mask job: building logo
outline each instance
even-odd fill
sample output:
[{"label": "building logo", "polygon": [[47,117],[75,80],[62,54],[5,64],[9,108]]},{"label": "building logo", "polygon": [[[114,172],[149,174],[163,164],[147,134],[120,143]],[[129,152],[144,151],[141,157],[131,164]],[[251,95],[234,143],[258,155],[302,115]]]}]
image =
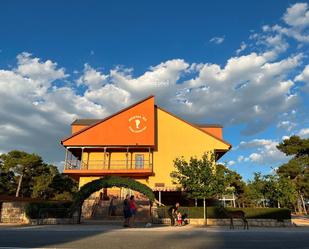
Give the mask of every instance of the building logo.
[{"label": "building logo", "polygon": [[134,133],[140,133],[146,130],[147,126],[146,127],[147,118],[141,115],[137,115],[130,117],[128,121],[129,123],[129,130]]}]

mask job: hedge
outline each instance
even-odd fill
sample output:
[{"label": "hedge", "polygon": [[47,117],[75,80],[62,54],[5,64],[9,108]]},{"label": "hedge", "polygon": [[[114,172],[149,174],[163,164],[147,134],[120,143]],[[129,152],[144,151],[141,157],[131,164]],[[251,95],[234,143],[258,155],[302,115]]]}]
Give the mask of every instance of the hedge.
[{"label": "hedge", "polygon": [[31,219],[44,218],[69,218],[71,217],[70,208],[72,204],[72,202],[71,201],[63,202],[58,202],[60,201],[54,202],[48,201],[44,201],[42,202],[32,202],[27,204],[26,207],[25,212],[27,217]]},{"label": "hedge", "polygon": [[116,186],[119,187],[123,187],[131,189],[139,192],[147,196],[152,203],[155,199],[154,193],[153,193],[151,188],[150,188],[146,185],[139,182],[133,179],[129,178],[113,176],[106,176],[106,177],[95,180],[88,183],[81,187],[79,191],[74,195],[73,199],[73,203],[71,207],[71,211],[72,213],[76,210],[78,210],[82,205],[85,199],[86,199],[93,193],[103,188],[107,188]]},{"label": "hedge", "polygon": [[[234,211],[241,210],[245,212],[246,218],[251,219],[275,219],[280,221],[286,219],[291,219],[291,211],[286,208],[226,208],[226,210]],[[190,218],[204,218],[204,207],[180,207],[179,210],[182,213],[187,213]],[[207,207],[207,218],[228,218],[225,214],[220,211],[218,207]],[[166,207],[158,207],[158,214],[159,218],[168,218],[168,212],[169,207],[165,206]]]}]

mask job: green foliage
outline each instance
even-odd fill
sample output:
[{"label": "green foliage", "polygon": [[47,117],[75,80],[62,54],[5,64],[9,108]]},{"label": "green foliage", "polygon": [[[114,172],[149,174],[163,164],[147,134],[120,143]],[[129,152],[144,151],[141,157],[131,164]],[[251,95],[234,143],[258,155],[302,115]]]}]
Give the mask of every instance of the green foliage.
[{"label": "green foliage", "polygon": [[16,184],[19,179],[22,179],[21,184],[20,192],[21,196],[27,197],[31,196],[33,184],[34,184],[33,177],[41,174],[44,169],[42,166],[43,164],[41,157],[35,154],[29,154],[25,152],[21,151],[14,150],[8,153],[0,155],[2,162],[2,168],[4,172],[12,172],[14,176]]},{"label": "green foliage", "polygon": [[224,193],[226,189],[228,180],[228,175],[223,167],[219,167],[218,171],[215,168],[215,156],[211,153],[205,153],[202,157],[202,159],[199,159],[191,157],[189,163],[182,158],[177,158],[174,162],[174,166],[176,170],[171,173],[171,177],[173,178],[174,182],[180,184],[186,191],[191,198],[203,199],[204,198],[211,198],[220,194]]},{"label": "green foliage", "polygon": [[51,202],[46,201],[42,202],[36,202],[28,203],[26,206],[25,212],[27,217],[32,219],[43,218],[69,218],[71,217],[70,208],[72,204],[72,202]]},{"label": "green foliage", "polygon": [[155,197],[151,189],[147,186],[146,185],[134,180],[135,179],[113,176],[106,176],[106,177],[95,180],[88,183],[81,187],[79,191],[75,194],[73,199],[73,203],[71,207],[71,211],[73,212],[81,207],[85,199],[86,199],[93,193],[103,188],[107,188],[114,187],[114,186],[128,188],[139,192],[147,196],[152,203],[155,199]]},{"label": "green foliage", "polygon": [[255,173],[254,179],[251,181],[249,181],[246,191],[246,198],[251,201],[254,206],[266,206],[264,205],[275,207],[279,206],[283,207],[287,207],[292,208],[296,200],[297,193],[296,191],[295,184],[287,178],[279,175],[266,175],[262,176],[261,173]]},{"label": "green foliage", "polygon": [[[231,211],[241,210],[245,212],[246,218],[251,219],[276,219],[278,220],[291,219],[291,211],[286,208],[226,208],[226,210]],[[187,213],[190,218],[203,218],[204,212],[203,207],[182,207],[178,210],[182,213]],[[219,209],[218,207],[207,207],[207,218],[216,218],[218,219],[223,218],[227,218]],[[168,216],[167,214],[168,206],[163,207],[158,207],[158,214],[160,218],[167,218]]]},{"label": "green foliage", "polygon": [[16,190],[16,181],[15,183],[14,173],[10,171],[6,171],[8,172],[2,170],[1,165],[0,164],[0,195],[14,195]]},{"label": "green foliage", "polygon": [[35,154],[29,154],[25,152],[15,150],[5,154],[0,155],[0,194],[14,195],[17,190],[19,180],[22,179],[20,189],[20,196],[44,199],[64,200],[65,197],[68,200],[72,199],[72,193],[77,192],[77,183],[72,179],[65,175],[59,173],[57,167],[44,163],[41,157]]},{"label": "green foliage", "polygon": [[301,157],[302,156],[309,155],[309,139],[302,139],[298,136],[292,136],[288,139],[286,139],[277,146],[278,149],[284,153],[289,156]]},{"label": "green foliage", "polygon": [[[293,156],[288,163],[284,164],[278,168],[278,174],[282,177],[286,178],[293,182],[293,186],[294,186],[297,193],[298,202],[298,208],[299,212],[305,212],[306,214],[304,199],[309,197],[309,139],[302,139],[297,136],[293,136],[285,140],[276,147],[287,155]],[[299,205],[300,201],[304,204]]]},{"label": "green foliage", "polygon": [[71,178],[64,174],[60,174],[55,166],[50,165],[48,169],[50,169],[46,173],[39,176],[35,177],[35,183],[33,189],[32,197],[37,198],[43,199],[64,200],[72,200],[73,194],[78,190],[77,182]]}]

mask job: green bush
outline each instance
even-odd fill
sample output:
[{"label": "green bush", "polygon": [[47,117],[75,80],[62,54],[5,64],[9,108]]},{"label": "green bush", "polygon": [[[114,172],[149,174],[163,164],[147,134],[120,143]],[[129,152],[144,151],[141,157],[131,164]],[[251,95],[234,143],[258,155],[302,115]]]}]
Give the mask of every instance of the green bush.
[{"label": "green bush", "polygon": [[43,218],[69,218],[71,217],[70,208],[72,204],[72,202],[51,202],[46,201],[42,202],[36,202],[28,203],[26,206],[26,211],[25,209],[26,215],[27,217],[32,219]]},{"label": "green bush", "polygon": [[[251,219],[274,219],[278,220],[291,219],[291,210],[284,208],[226,208],[226,210],[234,211],[241,210],[245,212],[246,218]],[[204,207],[180,207],[179,210],[182,214],[187,213],[190,218],[204,218]],[[207,218],[227,218],[225,214],[221,212],[218,207],[207,207]],[[165,207],[158,207],[158,214],[159,218],[168,218],[168,211],[169,207],[167,206]]]},{"label": "green bush", "polygon": [[74,211],[79,209],[82,205],[85,199],[86,199],[93,193],[103,188],[107,188],[116,186],[119,187],[123,187],[131,189],[139,192],[145,195],[149,198],[150,201],[154,201],[155,197],[153,193],[151,188],[150,188],[146,185],[139,182],[133,179],[129,178],[113,176],[106,176],[106,177],[95,180],[88,183],[81,187],[81,189],[74,195],[73,199],[73,203],[71,207],[71,212],[73,213]]}]

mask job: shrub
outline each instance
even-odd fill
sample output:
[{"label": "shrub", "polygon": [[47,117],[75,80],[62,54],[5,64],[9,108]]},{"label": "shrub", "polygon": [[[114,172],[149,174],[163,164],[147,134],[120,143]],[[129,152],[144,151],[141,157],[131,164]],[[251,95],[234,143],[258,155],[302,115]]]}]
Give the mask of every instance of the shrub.
[{"label": "shrub", "polygon": [[[226,210],[241,210],[245,212],[246,218],[251,219],[274,219],[278,220],[291,219],[291,210],[284,208],[226,208]],[[204,207],[180,207],[179,210],[182,213],[187,213],[190,218],[204,218]],[[207,207],[207,218],[228,218],[216,207]],[[168,217],[168,211],[169,207],[158,207],[158,214],[159,218],[164,218]]]},{"label": "shrub", "polygon": [[106,177],[95,180],[88,183],[81,187],[79,191],[75,194],[73,199],[73,203],[71,207],[71,211],[72,213],[76,210],[81,207],[85,199],[86,199],[93,193],[103,188],[107,188],[115,186],[128,188],[139,192],[145,195],[149,198],[150,201],[154,201],[155,197],[153,193],[151,188],[150,188],[146,185],[139,182],[133,179],[129,178],[114,176],[106,176]]},{"label": "shrub", "polygon": [[43,218],[71,218],[70,209],[72,202],[51,202],[45,201],[43,202],[36,202],[28,203],[26,206],[26,211],[25,209],[26,215],[27,217],[32,219]]}]

